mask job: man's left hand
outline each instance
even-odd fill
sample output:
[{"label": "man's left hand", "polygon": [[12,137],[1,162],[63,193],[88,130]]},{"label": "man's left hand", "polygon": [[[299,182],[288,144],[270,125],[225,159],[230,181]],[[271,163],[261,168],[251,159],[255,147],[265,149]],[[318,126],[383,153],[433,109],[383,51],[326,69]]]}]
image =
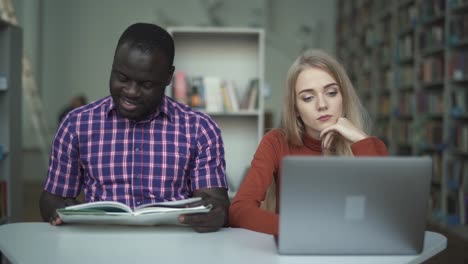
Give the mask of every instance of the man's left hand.
[{"label": "man's left hand", "polygon": [[226,189],[222,188],[207,188],[205,189],[199,189],[194,192],[193,197],[200,197],[203,199],[201,201],[195,202],[188,205],[188,207],[194,207],[204,205],[213,205],[211,211],[207,213],[191,214],[180,215],[178,219],[180,223],[192,226],[196,231],[201,233],[208,232],[213,232],[218,230],[225,225],[227,225],[229,204],[230,204]]}]

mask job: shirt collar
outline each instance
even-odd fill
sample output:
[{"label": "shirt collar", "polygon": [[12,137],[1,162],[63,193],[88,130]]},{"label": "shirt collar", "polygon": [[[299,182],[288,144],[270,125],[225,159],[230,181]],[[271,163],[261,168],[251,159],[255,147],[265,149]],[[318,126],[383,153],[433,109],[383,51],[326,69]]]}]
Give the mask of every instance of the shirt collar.
[{"label": "shirt collar", "polygon": [[[171,122],[173,121],[174,111],[173,107],[171,107],[171,103],[170,98],[169,100],[167,96],[164,96],[159,106],[158,111],[149,115],[148,117],[143,120],[144,121],[151,121],[157,117],[158,117],[160,113],[164,114]],[[107,110],[106,110],[108,118],[113,112],[114,114],[114,111],[117,115],[117,110],[114,102],[111,96],[109,96],[109,105]]]}]

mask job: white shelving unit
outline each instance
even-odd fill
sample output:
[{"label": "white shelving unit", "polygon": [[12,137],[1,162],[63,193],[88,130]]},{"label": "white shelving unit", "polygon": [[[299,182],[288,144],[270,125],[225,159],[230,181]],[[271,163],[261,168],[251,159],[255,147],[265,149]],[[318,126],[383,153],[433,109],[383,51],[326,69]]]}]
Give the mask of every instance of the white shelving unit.
[{"label": "white shelving unit", "polygon": [[173,27],[168,29],[175,41],[175,63],[176,70],[183,71],[189,76],[212,76],[235,81],[239,95],[244,94],[249,85],[249,81],[254,78],[259,79],[258,99],[258,106],[254,111],[244,112],[228,112],[208,113],[220,127],[224,141],[227,172],[227,176],[229,184],[229,194],[232,199],[237,190],[252,159],[259,142],[264,133],[264,105],[262,88],[264,80],[264,56],[265,38],[263,29],[243,28],[184,27]]},{"label": "white shelving unit", "polygon": [[5,181],[7,188],[7,205],[6,218],[0,219],[0,223],[19,221],[21,219],[22,199],[21,160],[21,139],[22,135],[21,124],[21,112],[22,90],[21,82],[22,70],[22,32],[20,28],[9,24],[0,20],[0,75],[6,80],[7,88],[0,90],[0,143],[3,147],[3,156],[0,162],[0,181]]}]

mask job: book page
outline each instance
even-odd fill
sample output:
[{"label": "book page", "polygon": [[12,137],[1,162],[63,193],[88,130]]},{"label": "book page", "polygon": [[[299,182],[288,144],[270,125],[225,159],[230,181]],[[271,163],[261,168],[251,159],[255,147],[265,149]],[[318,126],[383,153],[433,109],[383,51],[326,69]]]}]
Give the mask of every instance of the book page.
[{"label": "book page", "polygon": [[95,202],[86,203],[70,206],[56,210],[70,214],[71,213],[87,212],[89,213],[94,211],[95,212],[121,213],[132,213],[131,208],[124,204],[119,202],[111,201],[99,201]]},{"label": "book page", "polygon": [[195,202],[201,201],[203,199],[200,197],[192,197],[187,199],[172,201],[168,201],[142,205],[135,208],[135,211],[137,211],[144,208],[151,207],[158,207],[177,208],[185,208],[185,205]]},{"label": "book page", "polygon": [[212,207],[211,203],[207,206],[203,205],[195,207],[189,207],[185,208],[175,207],[172,208],[168,207],[151,207],[141,208],[134,212],[133,214],[136,216],[144,214],[154,214],[163,213],[161,214],[167,213],[178,212],[179,214],[198,213],[205,213],[210,211]]}]

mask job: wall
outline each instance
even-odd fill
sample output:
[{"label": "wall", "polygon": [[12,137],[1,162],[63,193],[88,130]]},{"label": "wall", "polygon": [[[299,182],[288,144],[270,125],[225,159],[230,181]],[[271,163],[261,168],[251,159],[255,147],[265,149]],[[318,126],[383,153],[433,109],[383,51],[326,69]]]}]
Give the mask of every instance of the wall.
[{"label": "wall", "polygon": [[[129,24],[139,21],[144,22],[152,22],[165,26],[202,25],[219,26],[260,26],[266,29],[266,48],[265,77],[270,96],[265,99],[266,110],[273,111],[274,125],[279,123],[281,101],[287,68],[304,47],[318,47],[334,53],[335,47],[335,1],[325,0],[294,0],[290,1],[270,0],[240,0],[236,1],[206,0],[193,1],[173,0],[140,0],[136,1],[114,0],[61,0],[14,0],[20,25],[24,28],[25,38],[25,54],[31,57],[44,104],[51,132],[57,129],[57,117],[69,98],[77,94],[85,94],[89,100],[95,100],[108,94],[108,81],[113,54],[118,37]],[[25,179],[44,179],[46,166],[34,158],[36,136],[30,120],[30,113],[25,102],[23,121],[25,153],[25,160],[38,164],[34,170],[25,173]]]}]

